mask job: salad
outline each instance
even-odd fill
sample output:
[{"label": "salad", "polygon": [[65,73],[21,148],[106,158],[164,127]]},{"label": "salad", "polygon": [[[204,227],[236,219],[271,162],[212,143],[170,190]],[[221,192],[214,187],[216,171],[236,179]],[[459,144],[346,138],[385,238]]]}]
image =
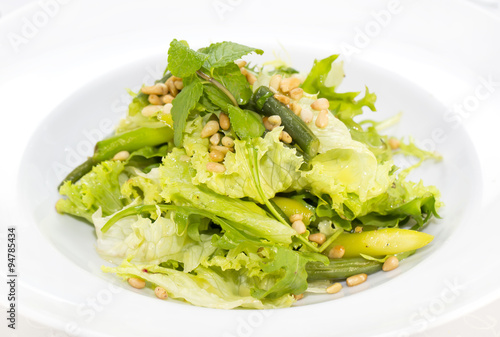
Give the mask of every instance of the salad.
[{"label": "salad", "polygon": [[[117,274],[134,287],[152,289],[160,300],[169,297],[205,307],[227,309],[240,307],[261,309],[288,307],[308,293],[339,293],[344,286],[355,286],[367,280],[369,273],[394,270],[401,261],[432,241],[433,237],[421,231],[441,207],[438,188],[407,180],[408,173],[426,159],[439,159],[439,155],[419,149],[411,138],[407,141],[381,134],[382,129],[397,122],[400,115],[381,122],[360,119],[363,110],[375,110],[376,95],[367,89],[363,93],[337,91],[345,74],[336,54],[316,61],[306,75],[278,61],[260,66],[248,64],[240,58],[250,53],[263,54],[262,50],[230,42],[215,43],[198,50],[191,49],[186,42],[174,39],[170,44],[164,77],[134,93],[127,116],[118,123],[114,135],[97,143],[93,156],[69,174],[59,187],[62,197],[56,204],[57,211],[81,218],[95,226],[98,254],[114,265],[101,267],[104,272]],[[404,169],[398,168],[393,162],[393,155],[417,156],[419,163]]]}]

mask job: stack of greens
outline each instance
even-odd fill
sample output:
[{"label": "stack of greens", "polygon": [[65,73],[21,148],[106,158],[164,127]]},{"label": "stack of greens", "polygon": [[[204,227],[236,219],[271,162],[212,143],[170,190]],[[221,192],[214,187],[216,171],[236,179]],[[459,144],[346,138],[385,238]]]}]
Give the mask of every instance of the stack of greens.
[{"label": "stack of greens", "polygon": [[[392,122],[356,121],[365,108],[373,110],[376,96],[367,89],[363,98],[358,99],[359,92],[338,93],[337,89],[344,74],[336,55],[315,62],[310,72],[305,76],[284,65],[253,67],[235,61],[250,53],[263,54],[260,50],[229,42],[216,43],[197,51],[190,49],[186,42],[173,40],[168,51],[168,67],[163,78],[157,81],[158,88],[167,88],[163,95],[146,94],[144,89],[132,99],[128,114],[120,123],[114,136],[97,143],[94,155],[72,172],[60,186],[60,193],[66,197],[57,202],[57,211],[84,218],[95,226],[98,252],[102,257],[120,266],[102,268],[126,279],[135,278],[147,281],[148,287],[163,287],[171,297],[200,306],[216,308],[274,308],[291,306],[307,289],[324,292],[329,282],[344,280],[352,275],[377,272],[387,258],[395,255],[400,261],[431,241],[432,236],[418,231],[437,213],[439,191],[434,187],[405,180],[410,168],[400,171],[393,163],[393,153],[416,155],[421,161],[436,155],[419,149],[413,143],[388,146],[391,139],[378,133],[381,126]],[[230,127],[218,131],[221,136],[231,137],[234,143],[226,149],[218,170],[210,170],[212,148],[225,148],[202,134],[207,122],[220,120],[229,116]],[[277,90],[269,83],[273,79],[300,78],[299,97]],[[321,112],[310,108],[319,97],[328,100],[327,124],[320,127],[315,122]],[[264,117],[279,116],[281,124],[265,129]],[[301,219],[306,229],[297,231],[289,218]],[[341,246],[345,251],[342,257],[332,255],[332,250]],[[313,114],[309,122],[300,117],[300,110]],[[293,141],[283,141],[284,130]],[[168,87],[173,101],[168,104]],[[160,104],[149,104],[161,98]]]}]

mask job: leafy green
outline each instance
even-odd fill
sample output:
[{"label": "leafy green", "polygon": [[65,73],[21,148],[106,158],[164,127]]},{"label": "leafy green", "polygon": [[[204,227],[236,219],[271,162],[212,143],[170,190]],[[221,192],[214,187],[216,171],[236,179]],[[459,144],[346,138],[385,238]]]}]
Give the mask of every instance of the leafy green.
[{"label": "leafy green", "polygon": [[210,102],[212,103],[216,106],[221,110],[223,111],[227,111],[227,106],[231,104],[232,106],[231,101],[228,97],[212,84],[207,83],[203,85],[204,87],[204,93]]},{"label": "leafy green", "polygon": [[313,94],[320,92],[325,89],[325,81],[332,67],[332,63],[337,59],[339,55],[333,55],[321,60],[315,60],[312,68],[304,82],[302,86],[303,90],[308,93]]},{"label": "leafy green", "polygon": [[224,67],[245,55],[254,52],[260,55],[264,54],[262,50],[242,45],[237,43],[224,41],[226,42],[223,42],[212,44],[208,47],[201,49],[200,51],[209,56],[206,62],[206,68],[212,71],[216,68]]},{"label": "leafy green", "polygon": [[168,51],[168,70],[175,76],[183,78],[192,75],[201,68],[203,64],[208,57],[208,55],[194,51],[195,50],[190,49],[186,41],[179,41],[175,39],[170,43],[170,47]]},{"label": "leafy green", "polygon": [[231,63],[221,68],[216,68],[213,72],[213,78],[220,82],[224,86],[225,86],[234,97],[239,105],[243,105],[248,103],[251,97],[252,93],[250,86],[245,76],[241,72],[239,67],[235,63]]},{"label": "leafy green", "polygon": [[59,199],[56,204],[56,208],[59,213],[65,213],[84,218],[92,223],[92,216],[100,207],[104,215],[109,215],[123,208],[124,204],[120,190],[120,184],[119,177],[124,169],[124,164],[119,161],[105,161],[92,168],[92,171],[83,176],[78,182],[74,183],[67,181],[62,185],[59,191],[61,195],[67,196],[67,199]]},{"label": "leafy green", "polygon": [[228,105],[228,112],[232,127],[236,134],[240,139],[244,139],[255,138],[262,136],[265,131],[265,129],[261,119],[255,112],[248,110],[243,110],[237,107],[231,106],[233,105]]},{"label": "leafy green", "polygon": [[200,99],[203,93],[203,86],[199,80],[194,80],[189,84],[185,87],[182,90],[175,98],[172,103],[172,107],[171,112],[174,123],[174,142],[176,146],[181,146],[183,134],[186,122],[190,112],[194,109],[197,103]]}]

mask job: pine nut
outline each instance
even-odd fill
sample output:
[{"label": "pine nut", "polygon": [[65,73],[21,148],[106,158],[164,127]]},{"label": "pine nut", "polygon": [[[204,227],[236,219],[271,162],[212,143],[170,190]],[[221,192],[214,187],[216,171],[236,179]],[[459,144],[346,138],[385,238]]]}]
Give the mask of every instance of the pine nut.
[{"label": "pine nut", "polygon": [[269,85],[270,88],[277,92],[279,89],[280,84],[283,76],[276,74],[271,77]]},{"label": "pine nut", "polygon": [[171,110],[173,106],[172,103],[168,103],[163,106],[163,113],[166,114],[171,114]]},{"label": "pine nut", "polygon": [[201,131],[201,138],[205,138],[210,137],[219,131],[219,124],[217,121],[213,120],[210,121],[208,121]]},{"label": "pine nut", "polygon": [[400,141],[398,139],[394,138],[390,138],[388,141],[388,143],[391,149],[394,150],[398,149],[400,146]]},{"label": "pine nut", "polygon": [[167,80],[166,84],[168,88],[168,90],[174,98],[175,97],[176,97],[178,93],[178,90],[175,85],[173,81],[174,80],[168,79],[170,80]]},{"label": "pine nut", "polygon": [[292,223],[292,227],[298,234],[302,234],[306,232],[306,227],[303,221],[301,220],[297,220]]},{"label": "pine nut", "polygon": [[146,281],[142,279],[133,277],[132,278],[128,278],[128,283],[133,287],[137,289],[141,289],[145,287],[146,283]]},{"label": "pine nut", "polygon": [[335,246],[329,251],[328,256],[331,259],[338,259],[343,257],[345,253],[345,249],[344,246],[338,245],[336,246]]},{"label": "pine nut", "polygon": [[223,113],[221,113],[219,117],[219,121],[220,125],[221,128],[226,131],[227,130],[230,128],[230,120],[227,114]]},{"label": "pine nut", "polygon": [[385,261],[382,267],[382,270],[385,271],[390,271],[396,269],[399,265],[399,261],[397,257],[393,256],[391,256]]},{"label": "pine nut", "polygon": [[172,95],[168,94],[165,95],[161,97],[163,103],[165,104],[172,103],[172,102],[174,98]]},{"label": "pine nut", "polygon": [[293,295],[296,301],[300,300],[304,298],[304,294],[302,293],[303,294]]},{"label": "pine nut", "polygon": [[322,129],[328,126],[329,118],[328,120],[328,115],[329,111],[327,110],[321,110],[318,115],[316,119],[315,124],[317,127]]},{"label": "pine nut", "polygon": [[290,91],[290,97],[295,100],[300,100],[302,97],[304,92],[302,88],[296,88]]},{"label": "pine nut", "polygon": [[311,110],[307,109],[303,109],[300,114],[301,119],[307,124],[311,122],[313,118],[313,114]]},{"label": "pine nut", "polygon": [[302,109],[301,105],[300,105],[297,103],[293,102],[292,104],[291,102],[291,109],[294,113],[295,115],[299,116],[301,113]]},{"label": "pine nut", "polygon": [[130,155],[131,154],[127,151],[120,151],[114,155],[112,159],[116,161],[124,161],[128,159]]},{"label": "pine nut", "polygon": [[326,238],[325,234],[321,233],[317,233],[309,235],[309,239],[310,241],[318,243],[319,245],[323,244],[326,240]]},{"label": "pine nut", "polygon": [[216,133],[210,137],[210,140],[209,140],[212,145],[218,145],[221,139],[221,135],[220,133]]},{"label": "pine nut", "polygon": [[224,146],[211,146],[210,149],[212,151],[216,150],[222,152],[224,155],[228,153],[229,151],[234,152],[234,150],[233,148],[229,148]]},{"label": "pine nut", "polygon": [[160,87],[162,90],[162,94],[160,95],[164,95],[168,94],[169,90],[167,86],[165,85],[167,84],[161,83],[157,83],[156,85]]},{"label": "pine nut", "polygon": [[183,86],[183,81],[181,80],[177,80],[179,81],[175,81],[173,82],[176,89],[181,90],[183,89],[184,85]]},{"label": "pine nut", "polygon": [[174,76],[172,76],[168,79],[166,80],[169,81],[177,81],[182,80],[182,78]]},{"label": "pine nut", "polygon": [[141,110],[141,114],[146,117],[151,117],[157,115],[158,113],[159,112],[163,110],[163,106],[161,105],[148,105]]},{"label": "pine nut", "polygon": [[224,159],[224,154],[221,152],[217,150],[213,150],[215,151],[211,151],[209,155],[211,161],[216,162],[222,162]]},{"label": "pine nut", "polygon": [[287,144],[291,144],[293,140],[291,136],[286,131],[282,131],[280,135],[280,139],[285,143]]},{"label": "pine nut", "polygon": [[157,298],[164,300],[168,298],[168,294],[166,290],[164,288],[157,286],[159,287],[156,287],[154,291],[155,291],[155,296],[156,294]]},{"label": "pine nut", "polygon": [[363,231],[363,227],[361,226],[356,226],[354,230],[355,233],[361,233]]},{"label": "pine nut", "polygon": [[289,104],[290,102],[290,98],[286,96],[279,94],[275,94],[274,97],[276,99],[280,102],[284,104]]},{"label": "pine nut", "polygon": [[250,85],[252,85],[257,81],[257,77],[255,75],[251,73],[247,73],[246,77],[248,82],[249,82]]},{"label": "pine nut", "polygon": [[325,98],[319,98],[311,104],[311,108],[315,110],[324,110],[329,108],[329,101]]},{"label": "pine nut", "polygon": [[152,94],[154,95],[149,95],[148,99],[149,103],[155,105],[159,105],[163,104],[163,103],[159,96]]},{"label": "pine nut", "polygon": [[243,60],[237,60],[239,61],[235,61],[235,65],[236,63],[238,67],[241,68],[246,66],[247,62]]},{"label": "pine nut", "polygon": [[232,138],[228,136],[224,136],[221,141],[222,145],[228,147],[234,147],[234,142],[233,138]]},{"label": "pine nut", "polygon": [[245,68],[244,67],[240,67],[240,72],[245,76],[247,76],[248,72],[249,71]]},{"label": "pine nut", "polygon": [[335,294],[341,291],[342,290],[342,286],[339,282],[333,284],[328,287],[327,286],[326,292],[330,294]]},{"label": "pine nut", "polygon": [[281,117],[278,115],[273,115],[268,117],[268,122],[276,126],[280,126],[282,122]]},{"label": "pine nut", "polygon": [[208,162],[206,165],[206,167],[207,171],[217,173],[221,173],[225,172],[226,169],[224,165],[219,163],[213,162]]},{"label": "pine nut", "polygon": [[281,91],[285,93],[289,92],[294,89],[299,87],[300,83],[300,79],[295,77],[289,77],[291,78],[286,78],[281,81],[280,86]]},{"label": "pine nut", "polygon": [[301,213],[295,213],[297,214],[292,214],[289,218],[290,222],[292,223],[296,221],[301,220],[302,222],[303,218],[303,214]]},{"label": "pine nut", "polygon": [[152,86],[144,86],[141,88],[141,92],[148,95],[163,95],[163,87],[158,84],[156,84]]},{"label": "pine nut", "polygon": [[272,124],[268,121],[268,117],[263,117],[263,123],[264,125],[266,130],[271,131],[276,127],[278,126]]},{"label": "pine nut", "polygon": [[354,275],[352,276],[347,278],[346,280],[346,284],[350,287],[358,285],[366,281],[367,279],[367,274],[363,273],[361,274]]}]

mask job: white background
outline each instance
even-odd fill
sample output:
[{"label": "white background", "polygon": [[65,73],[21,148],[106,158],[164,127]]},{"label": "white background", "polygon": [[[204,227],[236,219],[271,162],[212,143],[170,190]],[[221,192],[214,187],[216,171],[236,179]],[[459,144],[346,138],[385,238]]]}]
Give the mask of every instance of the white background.
[{"label": "white background", "polygon": [[[496,300],[492,303],[452,321],[425,331],[416,336],[500,336],[500,300]],[[36,94],[30,95],[31,91],[40,85],[45,85],[42,78],[29,79],[29,69],[17,76],[8,70],[10,66],[2,63],[2,48],[12,48],[5,44],[5,38],[0,46],[0,75],[2,80],[10,80],[10,84],[19,86],[20,91],[26,91],[26,99],[19,104],[22,106],[37,110]],[[43,38],[44,30],[40,29],[38,43],[36,36],[27,46],[20,45],[19,60],[24,62],[29,61],[30,66],[36,67],[38,63],[43,64],[42,60],[61,45],[61,41],[51,41]],[[4,330],[6,325],[3,318],[3,314],[0,313],[0,336],[66,336],[65,333],[57,331],[34,322],[25,317],[21,317],[18,321],[18,329],[14,335],[11,331]],[[30,0],[1,0],[0,5],[0,21],[14,17],[16,10],[23,10],[22,6],[29,5]],[[5,125],[1,125],[1,136],[2,144],[8,144],[8,139],[15,139],[21,153],[25,144],[22,139]],[[500,20],[500,1],[478,0],[474,2],[483,7],[493,15],[497,15]],[[62,98],[67,93],[63,84],[55,84],[54,91]],[[94,20],[105,20],[96,9],[95,17],[89,18],[89,24]],[[41,50],[39,57],[28,51]],[[31,129],[37,126],[36,117],[30,125]],[[109,64],[122,62],[120,60],[110,59]],[[50,76],[51,71],[57,72],[57,69],[47,69],[47,76]],[[71,5],[74,9],[77,5],[77,0],[73,0]],[[157,34],[160,41],[161,32],[151,32]],[[102,45],[101,48],[110,48],[110,45]],[[214,2],[208,1],[207,9]],[[96,44],[101,43],[96,35]],[[79,69],[79,75],[86,69]],[[78,48],[75,48],[74,53],[79,53]],[[499,43],[500,39],[496,40],[491,43]],[[83,1],[78,3],[79,6],[84,5]],[[301,24],[299,23],[288,23],[284,20],[286,24]],[[99,57],[92,54],[88,57]],[[165,14],[168,23],[168,13]],[[167,23],[164,29],[169,29]],[[83,76],[82,81],[88,80]],[[75,29],[76,35],[79,29]],[[2,111],[2,115],[8,112]],[[3,100],[9,97],[2,97]],[[6,32],[0,32],[2,35]],[[102,65],[107,62],[101,62]]]}]

